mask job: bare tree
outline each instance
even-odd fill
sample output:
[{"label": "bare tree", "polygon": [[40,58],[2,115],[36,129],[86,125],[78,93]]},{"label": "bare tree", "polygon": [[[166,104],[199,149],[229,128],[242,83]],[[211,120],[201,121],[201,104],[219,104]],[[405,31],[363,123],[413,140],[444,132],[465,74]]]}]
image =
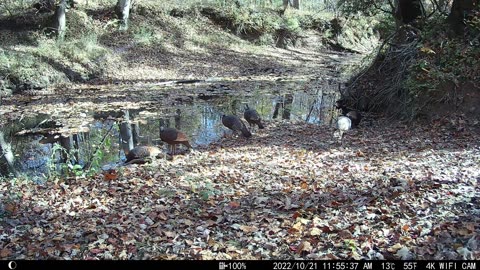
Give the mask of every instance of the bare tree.
[{"label": "bare tree", "polygon": [[287,9],[288,6],[292,6],[291,0],[283,0],[283,8],[284,10]]},{"label": "bare tree", "polygon": [[292,6],[296,9],[300,9],[300,0],[293,0]]},{"label": "bare tree", "polygon": [[134,141],[131,122],[129,110],[125,110],[124,113],[124,120],[120,125],[120,129],[121,145],[123,148],[125,154],[129,152],[130,150],[134,148]]},{"label": "bare tree", "polygon": [[57,39],[62,40],[64,39],[66,28],[66,20],[67,2],[66,0],[62,0],[59,4],[56,9],[53,17],[54,23],[53,27],[55,30],[57,35]]},{"label": "bare tree", "polygon": [[129,14],[131,6],[131,0],[118,0],[116,7],[116,12],[117,16],[120,20],[120,30],[127,30],[128,28],[128,24]]}]

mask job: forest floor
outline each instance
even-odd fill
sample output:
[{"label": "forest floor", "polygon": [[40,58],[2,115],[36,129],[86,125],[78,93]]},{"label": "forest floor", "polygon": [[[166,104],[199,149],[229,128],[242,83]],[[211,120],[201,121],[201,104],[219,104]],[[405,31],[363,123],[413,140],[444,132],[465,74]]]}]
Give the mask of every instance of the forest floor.
[{"label": "forest floor", "polygon": [[0,257],[12,259],[247,259],[475,259],[479,259],[480,205],[480,148],[477,128],[469,120],[459,117],[435,121],[429,125],[418,124],[406,125],[379,120],[373,121],[347,134],[343,147],[332,141],[332,128],[310,124],[268,121],[266,128],[256,133],[251,139],[225,138],[218,142],[170,159],[160,158],[147,165],[131,165],[90,178],[69,179],[38,185],[6,182],[0,183],[4,212],[0,229],[1,242]]},{"label": "forest floor", "polygon": [[[0,182],[0,258],[9,259],[341,259],[480,259],[480,149],[478,120],[465,118],[461,115],[453,115],[432,121],[407,124],[369,117],[356,129],[347,134],[343,145],[336,144],[332,137],[333,128],[300,122],[266,121],[266,128],[255,133],[251,139],[227,138],[168,160],[164,158],[154,160],[151,164],[126,166],[88,178],[81,177],[49,181],[40,186],[13,180]],[[221,81],[230,81],[230,88],[240,92],[250,86],[247,81],[299,80],[307,90],[314,91],[318,77],[338,76],[323,71],[334,70],[339,62],[338,56],[309,51],[266,48],[250,51],[213,49],[205,54],[193,48],[191,53],[157,54],[155,49],[141,50],[121,45],[118,51],[123,64],[112,65],[107,73],[108,80],[98,80],[96,84],[68,85],[45,95],[3,97],[0,109],[1,121],[20,119],[28,114],[49,113],[73,127],[84,121],[83,112],[94,109],[114,110],[142,105],[154,107],[163,102],[156,91],[151,91],[150,86],[165,80],[217,78]],[[179,88],[179,95],[186,96],[199,94]]]}]

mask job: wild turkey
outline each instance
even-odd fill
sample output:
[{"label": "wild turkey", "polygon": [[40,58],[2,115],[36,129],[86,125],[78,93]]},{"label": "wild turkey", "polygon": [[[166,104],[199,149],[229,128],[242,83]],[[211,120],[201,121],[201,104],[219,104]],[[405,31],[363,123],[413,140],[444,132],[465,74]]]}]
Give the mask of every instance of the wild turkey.
[{"label": "wild turkey", "polygon": [[337,127],[336,125],[337,130],[334,133],[334,137],[337,138],[340,143],[343,143],[343,139],[344,133],[351,129],[352,127],[352,121],[349,117],[345,116],[340,116],[337,120]]},{"label": "wild turkey", "polygon": [[349,111],[349,109],[345,106],[344,101],[343,99],[339,99],[341,100],[337,100],[335,105],[336,109],[338,109],[342,111],[342,115],[346,115]]},{"label": "wild turkey", "polygon": [[176,154],[175,153],[177,144],[182,144],[188,148],[192,148],[190,144],[189,143],[187,136],[182,132],[174,128],[169,128],[161,127],[160,132],[160,137],[162,141],[166,142],[169,146],[172,155]]},{"label": "wild turkey", "polygon": [[247,129],[244,123],[239,117],[232,115],[224,115],[226,114],[222,115],[222,124],[226,127],[235,132],[233,133],[241,132],[244,137],[248,138],[252,136],[251,132]]},{"label": "wild turkey", "polygon": [[157,157],[161,152],[161,151],[158,147],[152,146],[137,146],[132,149],[126,154],[126,159],[125,163],[128,164],[143,164],[153,157]]},{"label": "wild turkey", "polygon": [[258,113],[255,109],[250,109],[248,105],[245,105],[244,117],[247,122],[248,122],[250,127],[252,128],[252,125],[257,125],[259,129],[264,129],[264,125],[262,124],[261,119]]},{"label": "wild turkey", "polygon": [[354,128],[358,126],[360,122],[363,117],[358,111],[352,110],[346,107],[344,103],[344,100],[341,99],[336,102],[336,108],[342,110],[342,115],[347,117],[350,118],[351,122],[352,122],[351,127],[352,128]]}]

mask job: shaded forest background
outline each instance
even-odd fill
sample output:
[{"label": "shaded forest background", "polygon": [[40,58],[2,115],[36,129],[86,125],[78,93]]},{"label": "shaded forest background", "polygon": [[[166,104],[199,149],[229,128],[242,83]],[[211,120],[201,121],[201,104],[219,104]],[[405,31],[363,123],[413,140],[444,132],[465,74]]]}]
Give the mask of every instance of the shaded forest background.
[{"label": "shaded forest background", "polygon": [[[212,32],[210,24],[259,46],[274,46],[282,48],[301,46],[309,31],[314,31],[323,37],[318,41],[327,49],[369,54],[362,63],[364,67],[351,81],[343,93],[348,99],[349,105],[365,111],[378,111],[411,119],[423,113],[461,109],[468,113],[478,114],[480,109],[473,105],[478,99],[479,70],[478,66],[480,26],[478,0],[438,0],[346,1],[172,1],[161,3],[154,1],[60,1],[48,0],[36,1],[25,0],[21,1],[5,1],[0,4],[0,61],[0,95],[21,94],[34,94],[67,83],[126,81],[136,79],[134,75],[124,74],[121,79],[112,75],[109,67],[118,65],[118,52],[133,48],[139,53],[128,61],[148,61],[144,54],[163,54],[166,62],[179,53],[195,55],[195,48],[218,48],[233,41],[219,32]],[[155,79],[164,80],[186,74],[158,74]],[[192,73],[188,77],[206,77]]]}]

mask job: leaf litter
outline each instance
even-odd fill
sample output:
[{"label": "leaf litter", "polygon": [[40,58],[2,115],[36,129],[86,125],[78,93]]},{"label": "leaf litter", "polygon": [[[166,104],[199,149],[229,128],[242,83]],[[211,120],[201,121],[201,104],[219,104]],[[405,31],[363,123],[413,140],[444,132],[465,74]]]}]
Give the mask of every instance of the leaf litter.
[{"label": "leaf litter", "polygon": [[457,130],[454,121],[440,121],[428,126],[421,123],[406,125],[389,123],[385,120],[378,119],[347,134],[343,145],[334,144],[332,128],[299,122],[267,122],[267,127],[250,139],[226,138],[170,160],[158,159],[147,165],[130,165],[89,178],[66,179],[39,185],[5,182],[1,183],[0,258],[6,259],[312,259],[479,259],[480,205],[480,152],[478,123],[462,120],[465,126]]}]

